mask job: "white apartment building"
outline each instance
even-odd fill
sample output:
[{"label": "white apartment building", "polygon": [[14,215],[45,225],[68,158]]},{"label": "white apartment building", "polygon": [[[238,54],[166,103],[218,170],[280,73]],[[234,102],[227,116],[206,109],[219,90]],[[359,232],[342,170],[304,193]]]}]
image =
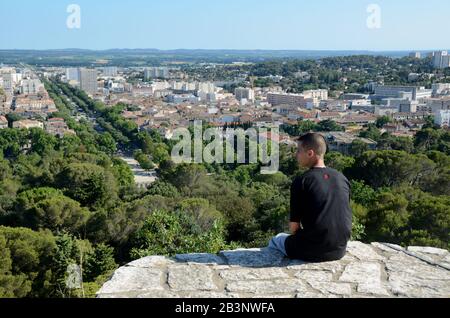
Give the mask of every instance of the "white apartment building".
[{"label": "white apartment building", "polygon": [[147,80],[155,78],[169,78],[169,68],[165,67],[149,67],[151,68],[146,68],[144,71],[144,76],[145,80]]},{"label": "white apartment building", "polygon": [[376,105],[374,109],[374,114],[377,116],[390,116],[396,113],[398,113],[398,107],[384,106],[382,106]]},{"label": "white apartment building", "polygon": [[26,119],[25,120],[21,120],[13,122],[13,128],[25,129],[36,128],[44,129],[44,125],[42,122],[34,120],[30,120]]},{"label": "white apartment building", "polygon": [[358,100],[366,100],[366,102],[369,97],[369,95],[368,94],[354,93],[345,93],[340,96],[340,99],[349,101]]},{"label": "white apartment building", "polygon": [[425,100],[432,97],[432,89],[430,89],[420,88],[416,93],[416,100],[419,101],[423,102]]},{"label": "white apartment building", "polygon": [[26,95],[33,95],[37,94],[40,90],[45,90],[44,84],[38,79],[26,79],[22,81],[20,85],[20,93]]},{"label": "white apartment building", "polygon": [[400,98],[405,99],[409,98],[412,100],[419,100],[427,98],[430,98],[432,94],[432,90],[425,89],[425,87],[409,86],[393,86],[377,85],[375,88],[375,94],[372,98],[380,100],[390,98]]},{"label": "white apartment building", "polygon": [[417,112],[418,107],[419,103],[418,101],[413,101],[408,100],[404,101],[400,101],[398,104],[398,108],[399,112],[402,112],[413,113]]},{"label": "white apartment building", "polygon": [[268,93],[267,96],[267,102],[273,106],[284,105],[290,105],[306,107],[306,99],[304,95],[299,94],[277,93]]},{"label": "white apartment building", "polygon": [[403,112],[414,113],[418,111],[419,103],[419,101],[415,100],[399,98],[389,98],[383,100],[385,108],[386,107],[397,109],[397,112]]},{"label": "white apartment building", "polygon": [[[174,81],[172,82],[171,82],[169,87],[173,90],[187,92],[191,92],[198,91],[200,87],[201,88],[208,90],[210,90],[212,86],[205,83],[201,85],[197,82],[196,82]],[[213,85],[215,84],[209,83]],[[210,91],[213,92],[215,91]]]},{"label": "white apartment building", "polygon": [[67,68],[66,71],[66,78],[68,82],[73,81],[79,82],[79,69],[77,68]]},{"label": "white apartment building", "polygon": [[196,90],[199,92],[203,92],[207,94],[212,94],[216,92],[216,87],[214,83],[210,82],[198,82],[196,85]]},{"label": "white apartment building", "polygon": [[21,73],[17,73],[13,72],[11,73],[13,84],[19,84],[23,77],[23,74]]},{"label": "white apartment building", "polygon": [[439,125],[441,127],[445,127],[443,126],[450,127],[450,110],[446,109],[448,110],[440,110],[435,113],[435,124]]},{"label": "white apartment building", "polygon": [[308,90],[303,92],[302,94],[307,98],[311,98],[319,100],[328,100],[328,90],[324,89],[319,89],[315,90]]},{"label": "white apartment building", "polygon": [[433,61],[433,67],[440,69],[442,69],[450,67],[450,56],[447,51],[436,51],[438,52],[434,52]]},{"label": "white apartment building", "polygon": [[450,95],[450,83],[434,83],[436,84],[432,84],[432,92],[433,96],[444,95]]},{"label": "white apartment building", "polygon": [[411,52],[409,55],[410,58],[420,59],[421,57],[421,53],[419,52]]},{"label": "white apartment building", "polygon": [[178,95],[177,95],[172,94],[167,96],[166,101],[170,103],[178,104],[185,103],[195,104],[200,102],[201,100],[201,98],[197,97],[198,96],[188,94]]},{"label": "white apartment building", "polygon": [[116,77],[118,73],[118,68],[116,67],[105,67],[101,68],[102,75],[105,77]]},{"label": "white apartment building", "polygon": [[153,92],[158,91],[167,90],[165,89],[171,88],[171,86],[168,82],[164,81],[162,82],[154,82],[150,85],[153,91]]},{"label": "white apartment building", "polygon": [[293,105],[307,108],[312,109],[319,106],[321,100],[328,100],[328,91],[323,89],[313,90],[305,91],[301,94],[276,93],[267,93],[267,102],[273,106],[283,105]]},{"label": "white apartment building", "polygon": [[11,95],[13,94],[14,86],[13,76],[12,73],[2,73],[1,76],[3,80],[2,83],[2,87],[4,91],[7,95]]},{"label": "white apartment building", "polygon": [[241,101],[244,99],[248,101],[254,102],[255,98],[255,93],[253,89],[247,88],[236,88],[235,91],[235,96],[237,100]]},{"label": "white apartment building", "polygon": [[450,97],[444,97],[442,98],[437,98],[429,99],[427,102],[427,108],[431,110],[432,113],[435,113],[441,110],[450,110]]},{"label": "white apartment building", "polygon": [[94,95],[96,94],[98,89],[97,78],[97,71],[96,69],[92,69],[80,68],[79,71],[80,88],[88,94],[90,95]]}]

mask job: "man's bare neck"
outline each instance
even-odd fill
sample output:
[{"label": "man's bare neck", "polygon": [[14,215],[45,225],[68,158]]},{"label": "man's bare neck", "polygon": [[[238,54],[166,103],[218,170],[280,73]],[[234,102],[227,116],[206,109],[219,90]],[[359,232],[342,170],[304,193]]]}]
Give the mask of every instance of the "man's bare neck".
[{"label": "man's bare neck", "polygon": [[320,160],[311,168],[326,168],[326,166],[324,160]]}]

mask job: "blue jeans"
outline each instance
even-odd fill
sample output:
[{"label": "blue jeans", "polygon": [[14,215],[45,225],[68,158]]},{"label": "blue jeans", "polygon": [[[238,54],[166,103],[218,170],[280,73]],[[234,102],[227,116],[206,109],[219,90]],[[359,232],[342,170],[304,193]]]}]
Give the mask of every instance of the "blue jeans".
[{"label": "blue jeans", "polygon": [[285,256],[287,256],[286,250],[285,247],[285,243],[286,239],[291,235],[285,233],[281,233],[274,237],[270,240],[268,248],[271,248],[279,251],[280,252]]}]

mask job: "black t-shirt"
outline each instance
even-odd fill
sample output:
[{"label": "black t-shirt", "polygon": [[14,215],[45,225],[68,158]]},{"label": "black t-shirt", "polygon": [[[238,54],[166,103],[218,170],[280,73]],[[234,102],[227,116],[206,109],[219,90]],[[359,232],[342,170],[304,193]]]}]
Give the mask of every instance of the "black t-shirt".
[{"label": "black t-shirt", "polygon": [[290,222],[301,222],[303,228],[294,235],[289,236],[286,241],[285,246],[289,258],[313,262],[319,262],[339,260],[345,255],[347,244],[351,236],[352,222],[352,214],[350,206],[350,183],[342,173],[330,168],[312,168],[302,176],[295,179],[291,188],[291,205]]}]

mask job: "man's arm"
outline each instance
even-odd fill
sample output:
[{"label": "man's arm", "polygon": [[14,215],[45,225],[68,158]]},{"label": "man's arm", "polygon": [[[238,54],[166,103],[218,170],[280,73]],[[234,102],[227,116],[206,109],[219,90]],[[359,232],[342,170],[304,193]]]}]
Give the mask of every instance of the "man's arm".
[{"label": "man's arm", "polygon": [[294,181],[291,187],[290,196],[291,194],[290,201],[290,218],[289,229],[292,235],[296,234],[302,228],[301,224],[302,212],[301,206],[302,184],[302,179],[297,177]]}]

